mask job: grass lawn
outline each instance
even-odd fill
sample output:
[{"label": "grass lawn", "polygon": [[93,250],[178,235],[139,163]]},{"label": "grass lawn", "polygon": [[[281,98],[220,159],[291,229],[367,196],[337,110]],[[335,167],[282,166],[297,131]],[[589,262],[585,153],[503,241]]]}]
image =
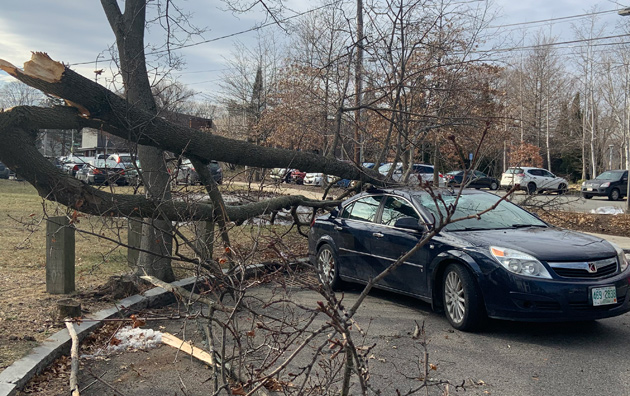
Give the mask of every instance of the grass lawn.
[{"label": "grass lawn", "polygon": [[[0,179],[0,371],[24,355],[39,343],[63,327],[53,320],[52,314],[57,300],[69,297],[65,295],[51,295],[46,293],[45,276],[45,242],[46,217],[67,215],[67,208],[55,203],[43,201],[29,183]],[[111,218],[104,219],[90,216],[80,216],[75,227],[83,232],[76,232],[75,262],[76,270],[76,292],[71,295],[81,300],[83,308],[91,312],[111,306],[111,302],[87,297],[97,287],[103,284],[112,276],[132,272],[127,264],[127,249],[119,246],[116,241],[127,242],[127,223],[125,219]],[[305,255],[307,240],[288,226],[261,226],[253,224],[235,227],[230,230],[230,238],[238,259],[246,263],[276,260]],[[194,265],[183,261],[174,261],[173,266],[177,277],[182,278],[194,275]],[[182,224],[180,230],[187,238],[193,238],[194,224]],[[116,187],[116,193],[134,193],[130,187]],[[185,247],[179,251],[184,256],[193,257],[191,250]],[[223,253],[223,248],[215,245],[215,255],[218,259]],[[201,189],[190,189],[197,193],[201,193]],[[109,241],[98,236],[104,236],[115,241]],[[189,189],[179,187],[180,193]]]}]

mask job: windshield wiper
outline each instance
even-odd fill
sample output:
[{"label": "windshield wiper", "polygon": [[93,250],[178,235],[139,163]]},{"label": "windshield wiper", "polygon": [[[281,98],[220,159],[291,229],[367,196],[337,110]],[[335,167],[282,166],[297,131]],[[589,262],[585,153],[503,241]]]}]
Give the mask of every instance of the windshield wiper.
[{"label": "windshield wiper", "polygon": [[513,224],[512,223],[511,228],[521,228],[536,227],[540,227],[545,228],[548,226],[541,224],[522,224],[516,223],[518,224]]},{"label": "windshield wiper", "polygon": [[458,228],[450,229],[448,231],[454,232],[461,231],[473,231],[488,230],[488,228],[476,227],[466,227],[462,228]]}]

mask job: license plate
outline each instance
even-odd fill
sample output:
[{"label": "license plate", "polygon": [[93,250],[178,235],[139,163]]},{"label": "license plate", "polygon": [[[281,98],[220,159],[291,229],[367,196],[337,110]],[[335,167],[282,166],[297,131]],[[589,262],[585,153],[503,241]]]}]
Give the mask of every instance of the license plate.
[{"label": "license plate", "polygon": [[591,289],[592,301],[594,306],[608,305],[617,303],[616,289],[615,286],[607,286],[605,287],[599,287]]},{"label": "license plate", "polygon": [[591,188],[588,188],[585,190],[589,191],[593,191],[595,189]]}]

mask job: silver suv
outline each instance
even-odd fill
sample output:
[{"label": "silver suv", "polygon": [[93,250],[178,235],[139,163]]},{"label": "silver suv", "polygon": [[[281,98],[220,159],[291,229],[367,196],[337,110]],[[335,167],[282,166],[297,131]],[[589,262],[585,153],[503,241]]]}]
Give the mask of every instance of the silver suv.
[{"label": "silver suv", "polygon": [[529,194],[533,194],[538,192],[549,191],[556,192],[561,195],[566,192],[568,188],[568,181],[564,178],[555,176],[554,174],[545,169],[532,167],[510,167],[502,174],[501,181],[501,188],[507,189],[511,189],[513,185],[519,184],[521,190],[525,190]]}]

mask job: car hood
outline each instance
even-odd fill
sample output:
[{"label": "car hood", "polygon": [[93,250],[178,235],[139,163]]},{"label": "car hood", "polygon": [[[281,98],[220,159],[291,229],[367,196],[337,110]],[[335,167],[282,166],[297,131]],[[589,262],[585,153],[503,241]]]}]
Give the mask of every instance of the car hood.
[{"label": "car hood", "polygon": [[596,179],[593,179],[585,182],[585,185],[598,186],[599,186],[604,183],[619,181],[617,180]]},{"label": "car hood", "polygon": [[612,257],[616,255],[614,247],[606,240],[590,235],[564,229],[531,227],[527,228],[494,230],[443,232],[450,237],[460,240],[463,246],[486,248],[493,246],[515,249],[533,256],[542,261],[586,261]]}]

